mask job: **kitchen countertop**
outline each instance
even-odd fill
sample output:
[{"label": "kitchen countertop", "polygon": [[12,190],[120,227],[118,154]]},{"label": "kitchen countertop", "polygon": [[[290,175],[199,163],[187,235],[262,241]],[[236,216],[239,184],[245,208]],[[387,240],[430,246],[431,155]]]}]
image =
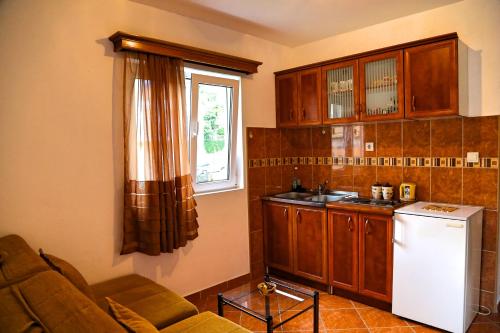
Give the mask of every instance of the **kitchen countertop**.
[{"label": "kitchen countertop", "polygon": [[405,205],[405,203],[399,203],[395,205],[391,206],[381,206],[369,204],[363,204],[355,203],[340,201],[336,201],[334,202],[329,202],[325,204],[326,208],[331,209],[335,209],[355,211],[366,213],[371,213],[383,215],[387,215],[392,216],[395,210]]}]

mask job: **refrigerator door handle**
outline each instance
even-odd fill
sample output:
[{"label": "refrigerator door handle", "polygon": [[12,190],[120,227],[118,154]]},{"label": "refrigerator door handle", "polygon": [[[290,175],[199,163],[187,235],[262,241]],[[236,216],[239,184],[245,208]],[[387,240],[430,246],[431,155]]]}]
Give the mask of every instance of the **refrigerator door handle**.
[{"label": "refrigerator door handle", "polygon": [[393,231],[393,243],[396,244],[402,245],[403,243],[403,225],[402,221],[394,216],[393,218],[394,222]]}]

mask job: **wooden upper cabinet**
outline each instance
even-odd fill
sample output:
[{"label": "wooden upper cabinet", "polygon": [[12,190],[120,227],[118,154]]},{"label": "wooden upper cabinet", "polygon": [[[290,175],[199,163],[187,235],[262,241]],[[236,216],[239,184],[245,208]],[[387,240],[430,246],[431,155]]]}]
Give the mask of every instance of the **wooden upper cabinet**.
[{"label": "wooden upper cabinet", "polygon": [[297,126],[297,89],[297,73],[288,73],[290,74],[277,75],[275,79],[276,103],[276,115],[277,127],[292,127]]},{"label": "wooden upper cabinet", "polygon": [[329,247],[329,251],[330,285],[354,292],[358,292],[358,212],[334,211],[330,210],[328,214],[329,228],[328,227]]},{"label": "wooden upper cabinet", "polygon": [[392,51],[359,59],[360,85],[360,121],[400,119],[404,117],[404,96],[403,63],[403,51]]},{"label": "wooden upper cabinet", "polygon": [[323,66],[321,70],[322,74],[322,98],[323,124],[330,124],[354,122],[359,120],[359,83],[358,60],[341,62],[326,66]]},{"label": "wooden upper cabinet", "polygon": [[405,49],[405,82],[406,118],[412,118],[438,116],[458,115],[458,75],[457,40],[449,40]]},{"label": "wooden upper cabinet", "polygon": [[371,297],[388,302],[392,302],[392,282],[393,250],[392,237],[393,223],[392,216],[387,216],[359,213],[359,293],[363,295]]},{"label": "wooden upper cabinet", "polygon": [[306,207],[301,207],[295,206],[294,211],[293,233],[294,237],[294,274],[326,284],[328,280],[327,243],[327,219],[325,210]]},{"label": "wooden upper cabinet", "polygon": [[291,206],[286,204],[265,202],[264,207],[264,217],[265,257],[266,265],[288,272],[292,272],[293,268],[292,257],[293,250],[292,245],[292,233],[293,231]]},{"label": "wooden upper cabinet", "polygon": [[298,121],[299,125],[317,125],[321,124],[321,68],[312,68],[314,69],[305,70],[298,72]]}]

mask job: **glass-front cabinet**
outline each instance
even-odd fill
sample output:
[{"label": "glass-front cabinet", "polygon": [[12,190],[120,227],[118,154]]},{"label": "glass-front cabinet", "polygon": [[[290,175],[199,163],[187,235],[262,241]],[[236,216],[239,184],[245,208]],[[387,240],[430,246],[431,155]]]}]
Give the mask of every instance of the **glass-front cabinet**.
[{"label": "glass-front cabinet", "polygon": [[360,120],[376,120],[399,119],[404,117],[404,97],[402,51],[395,51],[367,57],[359,59],[360,75]]},{"label": "glass-front cabinet", "polygon": [[322,67],[323,97],[323,124],[343,123],[357,121],[359,120],[359,101],[358,60],[342,62]]}]

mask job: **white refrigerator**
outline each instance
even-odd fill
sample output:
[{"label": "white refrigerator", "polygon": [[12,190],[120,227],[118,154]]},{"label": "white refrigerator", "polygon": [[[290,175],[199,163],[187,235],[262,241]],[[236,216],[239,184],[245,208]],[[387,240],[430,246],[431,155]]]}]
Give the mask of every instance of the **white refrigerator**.
[{"label": "white refrigerator", "polygon": [[392,312],[399,316],[452,332],[461,333],[466,332],[479,309],[480,267],[481,263],[482,223],[483,208],[474,206],[462,206],[438,203],[418,202],[396,210],[394,221],[394,238],[393,293]]}]

